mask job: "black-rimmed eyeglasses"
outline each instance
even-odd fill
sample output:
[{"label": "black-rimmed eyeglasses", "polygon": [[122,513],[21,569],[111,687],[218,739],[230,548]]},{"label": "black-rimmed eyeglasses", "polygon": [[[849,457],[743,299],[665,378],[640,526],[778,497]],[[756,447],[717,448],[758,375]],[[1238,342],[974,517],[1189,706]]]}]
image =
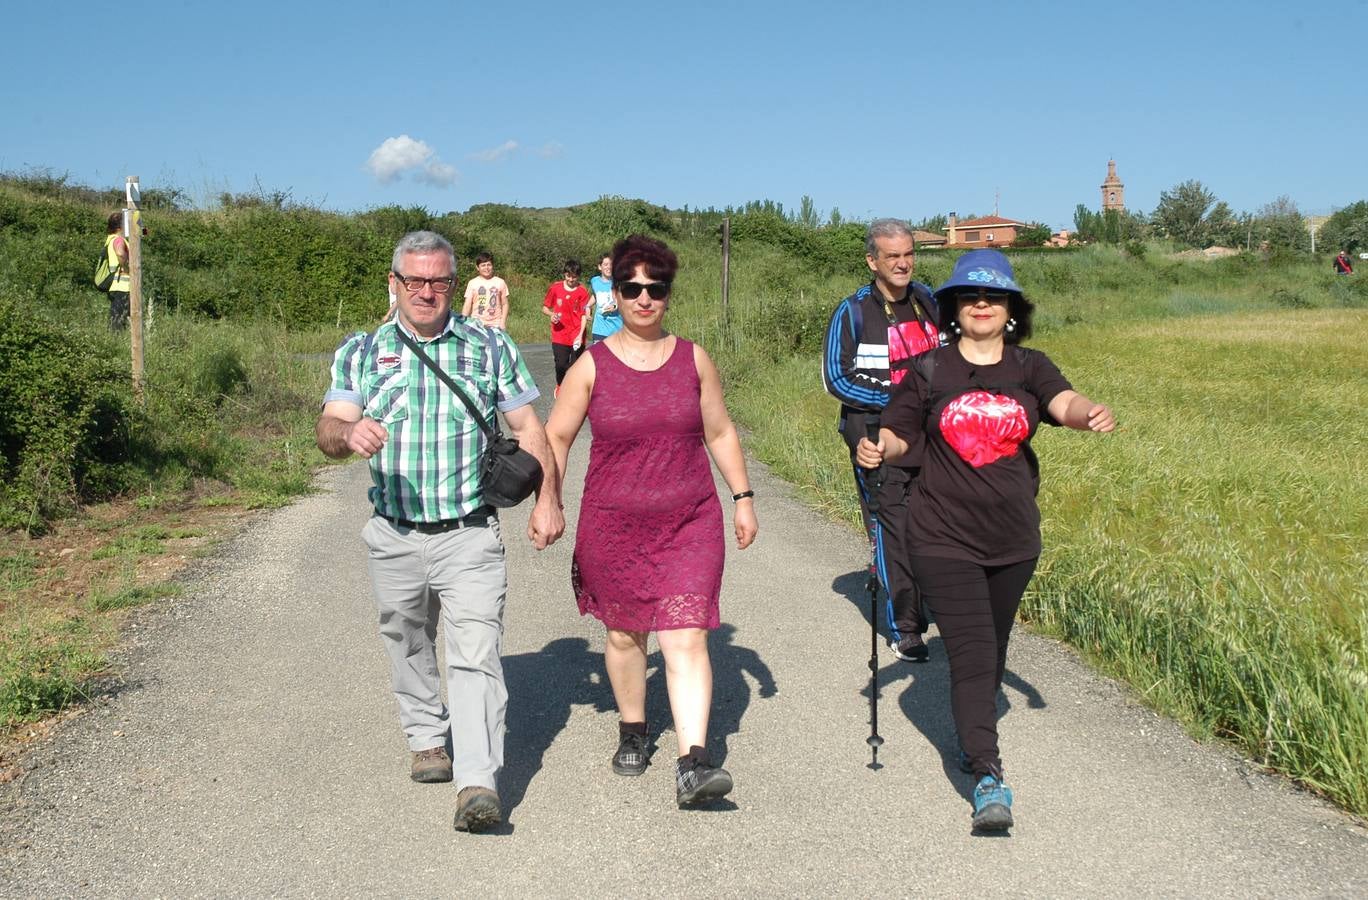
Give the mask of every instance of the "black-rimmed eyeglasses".
[{"label": "black-rimmed eyeglasses", "polygon": [[425,284],[430,286],[435,293],[442,294],[451,293],[457,280],[453,277],[433,278],[426,278],[418,276],[405,276],[397,271],[393,271],[394,276],[398,279],[409,292],[414,293],[420,292]]}]

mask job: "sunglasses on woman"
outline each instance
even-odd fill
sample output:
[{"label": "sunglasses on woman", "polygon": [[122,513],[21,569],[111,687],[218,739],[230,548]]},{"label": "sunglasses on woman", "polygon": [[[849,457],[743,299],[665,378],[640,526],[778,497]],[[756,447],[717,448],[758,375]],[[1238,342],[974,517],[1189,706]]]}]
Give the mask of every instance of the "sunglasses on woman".
[{"label": "sunglasses on woman", "polygon": [[663,281],[644,284],[630,281],[626,281],[617,283],[617,289],[623,298],[627,300],[636,300],[644,289],[651,300],[664,300],[670,295],[671,283]]}]

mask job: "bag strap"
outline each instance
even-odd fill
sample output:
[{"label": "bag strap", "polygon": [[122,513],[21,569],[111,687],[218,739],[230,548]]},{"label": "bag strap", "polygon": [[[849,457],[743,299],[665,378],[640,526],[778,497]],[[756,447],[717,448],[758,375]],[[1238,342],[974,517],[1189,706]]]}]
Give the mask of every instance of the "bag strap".
[{"label": "bag strap", "polygon": [[445,371],[427,355],[415,341],[405,333],[400,325],[396,323],[396,333],[400,340],[460,399],[489,440],[494,441],[502,437],[498,424],[496,415],[493,429],[485,420],[484,415],[467,395]]}]

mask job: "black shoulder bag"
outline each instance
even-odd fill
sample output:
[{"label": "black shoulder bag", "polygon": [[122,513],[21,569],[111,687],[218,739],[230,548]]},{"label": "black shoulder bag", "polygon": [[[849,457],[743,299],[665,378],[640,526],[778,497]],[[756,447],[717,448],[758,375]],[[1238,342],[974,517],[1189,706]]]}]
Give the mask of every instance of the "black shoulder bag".
[{"label": "black shoulder bag", "polygon": [[[515,507],[542,486],[544,474],[541,464],[532,454],[520,448],[518,441],[503,434],[499,426],[497,410],[493,417],[494,423],[491,428],[484,416],[466,394],[447,373],[430,358],[396,323],[396,332],[399,338],[463,403],[487,438],[487,447],[480,461],[479,474],[484,500],[494,507],[505,508]],[[490,352],[495,355],[495,390],[497,395],[497,342],[490,341]]]}]

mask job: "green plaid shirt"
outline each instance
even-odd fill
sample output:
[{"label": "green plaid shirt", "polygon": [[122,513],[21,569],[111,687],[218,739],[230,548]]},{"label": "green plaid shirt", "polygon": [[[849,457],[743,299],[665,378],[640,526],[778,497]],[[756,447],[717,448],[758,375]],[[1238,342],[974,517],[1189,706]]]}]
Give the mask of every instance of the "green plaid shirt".
[{"label": "green plaid shirt", "polygon": [[[398,339],[397,319],[379,326],[370,342],[365,331],[347,337],[336,351],[331,370],[331,385],[322,402],[350,401],[389,432],[384,448],[369,460],[373,484],[368,496],[380,515],[424,523],[461,517],[483,505],[477,465],[486,444],[485,436],[460,399]],[[476,320],[452,314],[444,330],[428,343],[410,334],[482,410],[487,410],[492,425],[496,387],[498,409],[506,413],[538,398],[539,392],[517,349],[505,331],[485,327]],[[495,352],[498,356],[498,382],[495,386]]]}]

